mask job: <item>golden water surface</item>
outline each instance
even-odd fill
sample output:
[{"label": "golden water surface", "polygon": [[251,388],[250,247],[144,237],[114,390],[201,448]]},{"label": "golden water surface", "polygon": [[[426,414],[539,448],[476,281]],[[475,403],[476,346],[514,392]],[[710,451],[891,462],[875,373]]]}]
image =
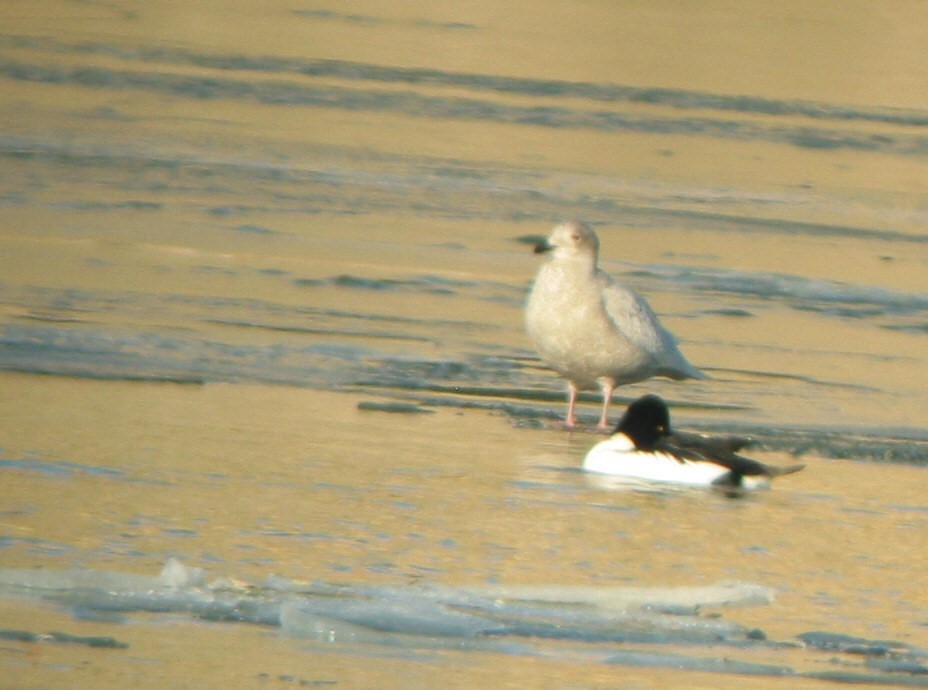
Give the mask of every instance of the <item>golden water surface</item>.
[{"label": "golden water surface", "polygon": [[[782,640],[812,629],[928,645],[924,468],[807,456],[805,471],[782,479],[770,493],[737,502],[709,493],[644,494],[609,491],[572,472],[595,438],[585,433],[519,428],[501,414],[451,407],[416,416],[359,411],[377,393],[242,382],[190,384],[111,380],[7,371],[0,374],[0,448],[6,458],[62,458],[84,468],[63,476],[0,467],[2,567],[97,568],[154,575],[170,555],[219,575],[398,584],[409,582],[682,586],[736,580],[774,586],[779,596],[770,606],[727,611],[724,616]],[[0,37],[31,37],[37,43],[3,42],[4,59],[124,69],[124,59],[115,51],[35,55],[39,45],[101,44],[227,55],[333,60],[474,74],[679,89],[718,94],[928,111],[928,6],[919,2],[463,2],[165,2],[142,3],[8,2],[0,6]],[[550,170],[591,195],[665,198],[665,190],[715,190],[725,211],[827,224],[873,225],[924,238],[928,209],[926,157],[784,146],[765,142],[421,118],[391,111],[302,108],[243,100],[195,99],[5,78],[2,136],[140,151],[188,151],[222,161],[312,144],[320,153],[306,168],[346,167],[344,150],[467,161],[531,174]],[[10,290],[35,287],[159,295],[231,296],[300,306],[308,292],[239,269],[271,266],[308,280],[344,274],[393,279],[416,273],[524,286],[537,264],[515,235],[547,232],[547,224],[373,210],[358,216],[264,208],[261,219],[284,237],[228,236],[200,222],[195,205],[181,183],[151,192],[174,204],[171,216],[119,210],[75,211],[63,201],[91,196],[114,203],[128,196],[119,181],[57,173],[55,186],[17,178],[8,163],[4,182],[49,203],[0,205],[0,281]],[[629,688],[828,687],[823,681],[730,676],[489,654],[440,652],[419,659],[387,651],[331,649],[258,627],[132,613],[125,625],[72,619],[64,610],[30,601],[0,600],[0,628],[113,635],[130,645],[126,651],[0,641],[0,667],[11,687],[295,687],[300,683],[349,688],[518,687]],[[682,318],[698,297],[665,293],[651,298],[694,362],[725,370],[781,371],[796,381],[756,401],[755,423],[925,427],[928,374],[924,333],[869,330],[795,310],[772,311],[751,322]],[[603,259],[612,266],[664,261],[672,247],[679,263],[803,276],[921,294],[928,292],[926,243],[888,244],[865,237],[838,238],[651,229],[637,224],[603,236]],[[519,310],[504,302],[393,294],[375,296],[323,288],[312,294],[313,307],[428,319],[459,349],[463,336],[441,321],[450,317],[487,326],[466,336],[509,352],[527,348]],[[94,323],[178,333],[189,327],[187,316],[142,307],[93,317]],[[767,650],[753,660],[815,671],[814,663],[798,650]],[[440,345],[383,341],[361,335],[356,344],[440,357]],[[660,388],[672,396],[711,402],[717,388],[702,383]],[[495,93],[485,98],[511,105],[554,106],[545,96]],[[4,324],[38,316],[11,300],[0,305]],[[509,200],[489,191],[478,202],[514,219]],[[803,377],[856,384],[822,393],[807,390]],[[379,165],[373,153],[349,161],[359,176]],[[765,189],[794,203],[768,212],[762,200]],[[447,96],[464,87],[423,83],[420,93]],[[108,120],[77,117],[105,107],[127,116]],[[281,342],[315,342],[323,336],[280,333]],[[176,65],[177,74],[207,74],[201,64]],[[784,453],[759,452],[771,464],[795,461]],[[347,87],[338,77],[287,76]],[[674,202],[684,211],[698,204],[682,193]],[[878,137],[884,125],[870,122],[857,127]],[[636,103],[626,108],[646,116],[654,107]],[[406,191],[428,205],[429,189]],[[871,389],[891,392],[874,405]],[[371,89],[413,89],[384,82]],[[192,270],[206,263],[229,272]],[[217,336],[222,325],[199,326]]]}]

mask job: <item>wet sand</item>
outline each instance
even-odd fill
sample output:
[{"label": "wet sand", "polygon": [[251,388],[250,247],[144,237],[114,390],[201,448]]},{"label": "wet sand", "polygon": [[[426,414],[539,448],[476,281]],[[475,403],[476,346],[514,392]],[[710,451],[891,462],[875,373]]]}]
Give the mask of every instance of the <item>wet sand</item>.
[{"label": "wet sand", "polygon": [[[925,549],[926,271],[926,8],[920,3],[829,3],[585,6],[545,0],[526,12],[482,3],[452,8],[370,2],[292,7],[273,2],[196,7],[51,4],[0,8],[4,132],[0,140],[0,460],[2,568],[93,569],[151,575],[173,556],[216,575],[258,584],[269,577],[353,584],[688,586],[734,580],[774,587],[776,601],[721,614],[780,642],[815,629],[928,647],[928,606],[920,562]],[[622,492],[604,488],[575,470],[596,435],[559,430],[562,383],[534,359],[522,326],[522,301],[538,263],[525,239],[572,215],[597,225],[605,267],[640,289],[711,381],[686,384],[655,381],[618,391],[621,400],[654,390],[672,401],[680,424],[757,435],[763,462],[808,464],[761,495],[734,501],[710,492]],[[137,611],[98,621],[47,602],[0,597],[0,629],[114,636],[128,649],[0,639],[0,668],[15,687],[255,687],[475,687],[834,687],[822,680],[735,675],[604,663],[608,645],[562,647],[541,639],[530,656],[289,639],[280,629]],[[800,674],[842,666],[863,673],[862,659],[797,648],[682,649],[671,651],[793,667]],[[411,414],[364,410],[368,403],[411,405]],[[919,675],[883,677],[917,683]]]},{"label": "wet sand", "polygon": [[[725,617],[783,641],[815,629],[921,644],[926,601],[919,579],[912,577],[913,555],[926,522],[916,492],[924,469],[807,458],[807,469],[778,483],[771,492],[738,502],[711,493],[649,494],[603,490],[583,475],[569,472],[595,435],[518,429],[496,414],[449,412],[412,416],[358,411],[359,396],[275,387],[110,383],[4,374],[4,420],[21,435],[5,434],[7,456],[29,451],[36,433],[45,438],[45,451],[75,464],[57,477],[26,468],[3,470],[7,493],[5,567],[76,567],[144,573],[175,554],[220,574],[257,582],[268,574],[351,583],[544,584],[655,584],[681,586],[731,580],[762,583],[779,591],[774,604],[728,612]],[[701,673],[616,668],[476,653],[434,652],[367,651],[286,638],[279,630],[133,613],[124,624],[78,620],[45,605],[6,601],[0,616],[0,628],[115,636],[130,649],[88,649],[65,644],[4,642],[7,669],[22,687],[43,687],[80,673],[100,686],[222,683],[240,686],[287,677],[350,686],[417,687],[435,673],[458,675],[462,686],[501,678],[502,686],[556,687],[571,680],[588,687],[621,680],[646,687],[679,682],[700,684]],[[747,653],[748,660],[819,670],[812,656],[797,649]],[[706,678],[707,687],[743,686],[744,676]],[[819,681],[793,679],[790,687],[816,687]],[[766,453],[762,460],[783,463],[790,458]]]}]

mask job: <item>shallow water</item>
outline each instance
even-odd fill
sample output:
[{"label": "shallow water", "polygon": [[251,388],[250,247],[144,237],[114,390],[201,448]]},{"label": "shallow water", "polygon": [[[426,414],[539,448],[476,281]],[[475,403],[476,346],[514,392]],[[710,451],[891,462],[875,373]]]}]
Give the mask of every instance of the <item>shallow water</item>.
[{"label": "shallow water", "polygon": [[[928,40],[928,12],[920,3],[813,3],[679,6],[675,3],[569,5],[551,0],[526,13],[479,2],[455,8],[361,2],[343,5],[220,4],[206,8],[60,3],[0,7],[0,112],[0,480],[4,490],[0,574],[37,569],[32,586],[56,573],[106,572],[124,587],[132,575],[155,577],[171,557],[272,607],[280,604],[275,582],[345,587],[351,609],[327,610],[324,624],[291,601],[287,618],[219,622],[183,603],[156,610],[140,589],[124,607],[65,583],[50,594],[0,586],[0,629],[111,637],[129,645],[126,651],[18,638],[0,643],[0,661],[21,687],[43,687],[79,670],[101,687],[255,683],[431,688],[436,672],[455,685],[700,687],[808,685],[837,680],[911,684],[925,677],[928,612],[921,561],[928,508],[921,487],[928,458],[928,233],[928,107],[922,45]],[[644,292],[708,382],[646,382],[619,391],[618,402],[654,390],[671,400],[680,425],[756,436],[761,461],[808,464],[764,493],[741,501],[704,493],[616,491],[575,470],[594,435],[559,431],[564,386],[537,361],[523,332],[521,308],[537,263],[529,242],[565,217],[582,217],[598,227],[604,267]],[[435,624],[434,587],[452,587],[456,617],[485,605],[460,593],[502,587],[659,588],[666,593],[729,581],[773,590],[772,602],[702,612],[693,620],[764,633],[736,646],[680,641],[660,619],[658,637],[631,641],[625,619],[610,620],[610,640],[586,605],[561,601],[570,639],[550,635],[562,621],[545,608],[518,632],[503,596],[506,635],[466,618],[467,644],[446,644],[448,636],[379,629],[385,606],[414,632]],[[801,635],[818,631],[859,636],[856,651],[823,652]],[[582,411],[595,421],[595,395]]]}]

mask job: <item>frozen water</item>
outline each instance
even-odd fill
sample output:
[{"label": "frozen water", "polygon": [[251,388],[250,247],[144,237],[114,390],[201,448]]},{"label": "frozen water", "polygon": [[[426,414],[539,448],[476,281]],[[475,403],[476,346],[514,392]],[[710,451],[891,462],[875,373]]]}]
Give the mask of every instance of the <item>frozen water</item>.
[{"label": "frozen water", "polygon": [[[38,596],[71,608],[82,617],[93,611],[160,612],[279,627],[284,634],[324,644],[387,646],[391,648],[481,650],[507,654],[597,658],[604,663],[669,668],[746,675],[781,676],[804,675],[787,666],[767,664],[737,658],[738,650],[790,648],[826,651],[839,668],[807,675],[849,682],[885,682],[905,673],[910,681],[924,668],[928,653],[899,642],[851,637],[845,634],[814,631],[783,642],[770,641],[762,631],[747,628],[717,615],[703,615],[702,608],[773,605],[774,593],[770,588],[750,583],[726,583],[705,587],[609,587],[534,586],[530,587],[364,586],[318,582],[309,585],[274,577],[262,586],[242,585],[227,577],[209,581],[206,572],[171,558],[157,578],[98,570],[61,571],[0,569],[0,596]],[[882,663],[867,664],[867,674],[856,673],[834,654],[889,657]],[[684,654],[668,649],[679,646],[714,648],[721,644],[729,649],[723,658]],[[39,639],[29,631],[0,631],[11,639]],[[634,644],[663,645],[668,651],[634,648]],[[98,617],[97,621],[118,624],[121,620]]]}]

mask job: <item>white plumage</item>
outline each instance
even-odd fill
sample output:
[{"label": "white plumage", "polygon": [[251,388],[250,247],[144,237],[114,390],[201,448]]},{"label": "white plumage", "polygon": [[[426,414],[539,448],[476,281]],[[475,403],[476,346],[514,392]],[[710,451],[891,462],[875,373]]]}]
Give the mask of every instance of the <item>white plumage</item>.
[{"label": "white plumage", "polygon": [[608,409],[613,389],[619,385],[641,381],[654,376],[664,376],[675,379],[706,378],[703,374],[689,363],[678,349],[675,338],[665,329],[643,297],[615,280],[598,267],[599,242],[596,233],[584,223],[573,221],[557,225],[546,241],[536,246],[536,253],[549,253],[550,257],[538,271],[526,308],[526,325],[529,336],[542,359],[568,381],[569,398],[566,425],[576,425],[575,406],[577,390],[599,386],[604,396],[599,428],[608,428]]},{"label": "white plumage", "polygon": [[655,395],[646,395],[633,402],[628,408],[611,437],[598,443],[589,450],[583,462],[583,469],[589,472],[629,480],[697,486],[716,486],[739,489],[754,489],[768,486],[771,478],[799,471],[803,465],[780,467],[770,466],[737,454],[750,440],[736,437],[723,437],[715,438],[700,434],[676,432],[671,429],[669,411],[663,400]]},{"label": "white plumage", "polygon": [[[628,437],[620,433],[595,445],[587,454],[583,463],[583,469],[589,472],[648,482],[671,483],[695,486],[710,486],[730,474],[728,468],[711,462],[683,461],[667,453],[652,451],[639,451]],[[767,484],[770,480],[765,476],[761,476],[758,483]]]}]

